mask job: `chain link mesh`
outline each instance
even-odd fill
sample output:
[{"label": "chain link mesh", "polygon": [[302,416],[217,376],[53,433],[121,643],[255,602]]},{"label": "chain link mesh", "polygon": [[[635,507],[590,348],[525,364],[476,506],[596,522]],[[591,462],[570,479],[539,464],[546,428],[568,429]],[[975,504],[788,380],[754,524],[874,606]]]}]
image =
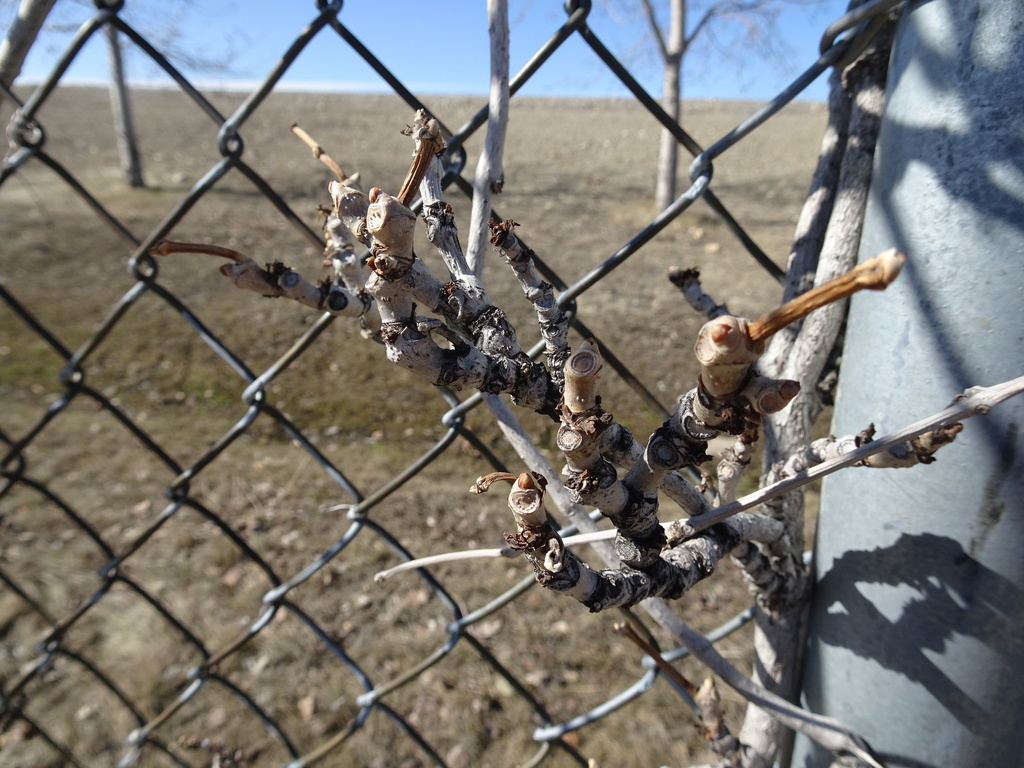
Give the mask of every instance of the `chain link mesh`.
[{"label": "chain link mesh", "polygon": [[[255,249],[286,221],[295,234],[286,247],[315,254],[323,245],[321,235],[290,205],[297,192],[248,154],[244,133],[258,118],[291,65],[314,38],[355,51],[386,81],[405,110],[425,109],[444,123],[444,110],[416,97],[345,25],[340,3],[324,3],[261,83],[228,114],[121,17],[118,4],[98,10],[58,59],[49,77],[18,104],[7,129],[11,147],[0,172],[0,204],[25,191],[34,197],[23,240],[4,243],[0,304],[8,330],[2,370],[31,386],[6,404],[0,417],[2,559],[0,563],[0,751],[6,765],[353,765],[586,764],[593,736],[629,704],[630,721],[609,733],[632,749],[649,735],[635,723],[686,719],[685,692],[675,691],[649,660],[612,678],[586,664],[609,640],[593,636],[580,650],[566,639],[597,627],[532,589],[532,576],[508,565],[437,567],[375,585],[371,575],[382,567],[426,553],[423,530],[440,546],[492,545],[503,525],[458,495],[478,475],[506,464],[478,396],[438,390],[397,375],[352,328],[343,343],[371,348],[366,359],[337,348],[340,321],[266,304],[248,295],[229,296],[205,264],[157,261],[148,251],[156,242],[192,227],[190,215],[204,206],[255,220],[239,250]],[[181,173],[196,180],[180,195],[171,185],[144,193],[162,214],[156,224],[50,148],[47,111],[72,60],[105,25],[111,25],[175,81],[180,111],[212,123]],[[602,312],[585,294],[654,241],[696,200],[702,198],[769,279],[782,274],[710,187],[712,161],[741,141],[858,44],[833,24],[823,54],[784,93],[705,151],[647,93],[588,25],[591,4],[581,1],[512,82],[513,95],[569,40],[582,40],[653,118],[695,156],[690,190],[606,258],[589,265],[558,264],[579,277],[571,281],[545,266],[581,337],[599,337],[617,377],[659,421],[666,407],[591,324]],[[44,226],[55,206],[84,207],[95,224],[90,242],[54,242]],[[466,147],[487,119],[483,108],[450,136],[449,195],[472,192],[463,172]],[[379,412],[362,419],[380,430],[363,435],[316,413],[358,393],[362,404],[379,397]],[[748,609],[710,633],[717,640],[750,620]],[[326,379],[333,396],[329,403],[310,381]],[[94,309],[84,317],[76,308],[87,293]],[[24,287],[47,278],[45,294]],[[217,243],[217,231],[194,232]]]}]

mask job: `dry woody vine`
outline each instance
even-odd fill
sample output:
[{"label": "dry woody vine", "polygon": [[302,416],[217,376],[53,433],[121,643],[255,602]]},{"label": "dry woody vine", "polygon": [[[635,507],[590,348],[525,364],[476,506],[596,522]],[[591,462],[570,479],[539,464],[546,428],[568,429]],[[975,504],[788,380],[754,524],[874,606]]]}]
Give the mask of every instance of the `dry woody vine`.
[{"label": "dry woody vine", "polygon": [[[882,290],[900,275],[905,258],[892,249],[799,295],[755,321],[733,316],[703,293],[694,269],[669,275],[690,302],[710,317],[695,338],[694,353],[700,369],[694,387],[680,396],[671,417],[642,443],[604,407],[600,393],[602,361],[598,345],[589,340],[570,351],[567,319],[550,284],[540,278],[531,251],[516,237],[517,221],[491,221],[491,242],[532,304],[543,343],[543,363],[528,356],[506,314],[491,302],[478,271],[471,268],[461,247],[452,210],[442,192],[444,142],[437,122],[421,110],[405,132],[415,143],[410,169],[396,196],[373,187],[367,194],[298,125],[292,129],[338,177],[328,185],[332,203],[324,218],[325,262],[336,276],[315,284],[279,261],[262,266],[243,254],[219,247],[163,241],[151,251],[156,255],[195,252],[229,259],[220,271],[236,286],[271,298],[290,298],[312,308],[359,319],[368,335],[381,343],[389,360],[440,386],[501,396],[559,422],[556,445],[564,460],[564,479],[533,472],[493,474],[477,479],[470,490],[483,494],[498,480],[511,483],[508,503],[516,528],[505,534],[506,550],[525,554],[541,586],[576,600],[591,611],[631,607],[653,599],[678,600],[731,554],[741,566],[760,605],[770,613],[803,601],[804,565],[792,557],[787,523],[766,503],[791,489],[816,466],[849,466],[851,453],[862,466],[901,467],[934,461],[934,452],[954,439],[962,426],[945,414],[913,435],[875,443],[871,425],[860,435],[815,441],[794,454],[778,469],[779,482],[749,500],[734,498],[766,416],[783,411],[801,391],[799,381],[765,375],[757,367],[768,340],[793,323],[860,290]],[[775,718],[840,754],[853,754],[866,765],[880,766],[865,740],[834,721],[803,711],[750,681],[740,682],[735,669],[709,649],[690,649],[756,705],[772,708]],[[579,509],[596,509],[615,529],[605,568],[591,567],[568,547],[558,528],[581,521]],[[723,724],[713,676],[699,689],[710,743],[727,760],[740,760],[751,751]],[[736,435],[736,443],[723,457],[706,492],[701,494],[679,472],[709,462],[708,442],[721,434]],[[447,280],[435,276],[413,250],[418,217],[411,208],[418,192],[426,236],[448,270]],[[576,511],[567,521],[544,505],[548,484],[562,484]],[[662,522],[662,494],[683,510],[683,518]],[[958,419],[975,415],[970,409],[958,409]]]}]

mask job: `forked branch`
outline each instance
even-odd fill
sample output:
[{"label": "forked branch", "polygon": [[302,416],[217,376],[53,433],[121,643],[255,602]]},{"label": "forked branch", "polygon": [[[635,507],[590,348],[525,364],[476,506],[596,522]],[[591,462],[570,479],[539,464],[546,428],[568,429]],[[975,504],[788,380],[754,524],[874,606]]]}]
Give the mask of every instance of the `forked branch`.
[{"label": "forked branch", "polygon": [[[597,344],[587,341],[570,355],[566,320],[549,285],[537,274],[532,252],[518,240],[512,220],[491,226],[492,242],[508,262],[534,310],[546,348],[546,366],[527,357],[513,326],[494,304],[461,249],[452,209],[442,198],[440,153],[445,149],[437,121],[421,112],[406,132],[416,141],[412,162],[396,197],[374,188],[366,195],[307,133],[294,124],[292,130],[337,177],[328,187],[334,204],[326,223],[328,260],[337,278],[314,284],[278,261],[263,266],[230,248],[166,241],[151,250],[161,256],[191,252],[229,259],[220,271],[237,286],[267,297],[287,297],[321,310],[361,317],[373,306],[380,316],[380,336],[390,360],[441,386],[476,389],[488,395],[507,393],[518,403],[558,420],[557,442],[566,464],[567,508],[594,507],[613,524],[614,552],[606,546],[611,567],[595,570],[568,548],[544,502],[546,480],[538,474],[500,474],[479,479],[475,489],[481,493],[498,480],[513,484],[507,501],[517,527],[497,553],[523,552],[543,586],[565,593],[595,611],[661,597],[674,600],[714,571],[720,558],[739,547],[773,546],[787,535],[784,523],[765,514],[738,514],[829,472],[858,463],[890,466],[929,461],[934,450],[954,438],[961,421],[1024,389],[1024,377],[995,388],[972,390],[937,416],[882,438],[816,443],[792,462],[790,478],[733,502],[736,484],[765,415],[780,412],[799,394],[798,382],[761,376],[756,369],[767,339],[791,323],[860,289],[884,289],[899,273],[904,257],[891,250],[754,321],[719,315],[702,327],[694,348],[701,371],[693,389],[681,395],[671,416],[641,445],[603,404],[600,395],[601,354]],[[856,754],[864,763],[879,766],[864,741],[836,722],[804,712],[750,681],[670,620],[663,602],[651,600],[652,614],[685,642],[728,683],[790,727],[801,730],[831,749]],[[708,441],[722,433],[740,435],[732,476],[723,468],[719,507],[713,508],[689,486],[682,493],[678,471],[706,462]],[[422,195],[427,237],[444,262],[449,280],[437,279],[413,250],[417,218],[409,207],[418,191]],[[714,692],[708,689],[706,728],[729,754],[738,749],[714,708]],[[659,518],[662,490],[695,515],[665,526]],[[370,250],[365,263],[355,258],[349,235]],[[421,307],[435,316],[417,314]]]}]

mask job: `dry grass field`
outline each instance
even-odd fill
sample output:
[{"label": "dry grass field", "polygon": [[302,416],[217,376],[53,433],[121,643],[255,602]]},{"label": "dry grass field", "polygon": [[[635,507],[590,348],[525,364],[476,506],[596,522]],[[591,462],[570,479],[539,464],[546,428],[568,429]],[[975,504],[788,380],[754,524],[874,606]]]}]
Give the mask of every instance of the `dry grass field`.
[{"label": "dry grass field", "polygon": [[[0,300],[0,437],[9,443],[31,435],[27,449],[5,469],[19,481],[0,497],[0,685],[5,693],[35,667],[54,622],[78,615],[58,637],[60,650],[12,702],[88,766],[116,765],[130,731],[164,711],[189,688],[189,669],[228,648],[200,689],[151,734],[171,755],[147,746],[139,766],[278,766],[292,760],[286,741],[268,730],[238,692],[243,693],[281,728],[297,755],[313,751],[352,725],[363,685],[304,617],[347,654],[377,687],[401,676],[446,644],[453,615],[476,610],[530,574],[522,560],[478,560],[432,568],[450,601],[413,573],[375,584],[372,574],[400,559],[374,529],[378,525],[417,556],[470,547],[498,547],[511,524],[500,493],[471,497],[467,487],[491,467],[479,450],[461,439],[355,523],[340,506],[354,501],[293,434],[262,413],[189,481],[187,503],[170,511],[165,491],[178,474],[92,398],[81,394],[61,409],[63,356],[5,302]],[[162,259],[153,282],[85,356],[83,384],[112,402],[180,467],[195,465],[247,415],[243,380],[159,292],[172,293],[256,375],[265,371],[318,321],[313,311],[234,289],[209,257],[179,255]],[[519,221],[522,238],[569,284],[603,261],[651,221],[657,125],[630,100],[526,100],[513,102],[499,215]],[[267,398],[366,498],[442,439],[447,405],[431,386],[386,363],[382,348],[362,338],[356,325],[339,317],[267,389]],[[737,314],[757,316],[777,304],[781,289],[754,264],[705,204],[698,202],[649,244],[579,299],[579,316],[666,405],[693,385],[692,339],[701,322],[665,277],[673,266],[700,266],[706,290]],[[0,187],[0,285],[68,350],[79,350],[137,281],[126,268],[133,245],[106,225],[48,166],[32,159]],[[140,240],[160,222],[219,159],[215,125],[180,94],[145,90],[134,95],[147,188],[131,191],[120,179],[105,91],[60,89],[40,112],[47,154],[63,165]],[[412,147],[400,131],[413,115],[396,97],[273,93],[242,128],[245,162],[314,230],[330,174],[287,129],[298,120],[345,169],[388,192],[398,191]],[[467,630],[559,723],[587,711],[641,678],[640,653],[611,629],[622,614],[595,614],[536,587]],[[450,766],[517,766],[537,755],[535,709],[466,639],[437,663],[381,698]],[[716,162],[712,188],[768,254],[783,265],[825,124],[824,106],[797,102]],[[709,759],[688,707],[661,678],[634,703],[565,737],[568,744],[602,766],[683,766]],[[233,169],[173,228],[173,239],[226,245],[263,262],[279,259],[310,276],[320,275],[321,252]],[[319,766],[415,766],[435,764],[427,751],[378,709]],[[742,607],[748,598],[734,567],[728,564],[679,604],[682,615],[702,631],[715,627]],[[0,764],[14,768],[65,766],[64,757],[21,720],[0,720]],[[756,107],[745,103],[687,102],[684,123],[705,146],[720,138]],[[608,375],[603,404],[643,439],[663,418],[615,376]],[[530,346],[538,336],[513,279],[495,259],[486,272],[487,286]],[[291,578],[349,535],[352,542],[289,594],[268,626],[247,636],[276,580]],[[483,409],[470,412],[466,425],[512,470],[523,468]],[[423,100],[450,129],[457,129],[481,107],[480,99],[435,97]],[[553,422],[523,412],[523,424],[556,466]],[[749,627],[722,642],[722,651],[741,666],[748,653]],[[137,585],[189,629],[190,641],[130,585]],[[113,582],[97,575],[113,554],[129,551]],[[470,204],[453,189],[449,197],[463,233]],[[245,96],[219,92],[211,101],[229,115]],[[138,712],[134,714],[78,657],[110,679]],[[578,765],[566,750],[553,749],[544,766]],[[725,691],[731,724],[738,726],[743,705]],[[440,263],[424,240],[416,250],[439,273]],[[470,179],[483,135],[468,144]],[[683,672],[699,682],[704,672],[687,660]],[[240,541],[258,554],[271,573],[246,553]]]}]

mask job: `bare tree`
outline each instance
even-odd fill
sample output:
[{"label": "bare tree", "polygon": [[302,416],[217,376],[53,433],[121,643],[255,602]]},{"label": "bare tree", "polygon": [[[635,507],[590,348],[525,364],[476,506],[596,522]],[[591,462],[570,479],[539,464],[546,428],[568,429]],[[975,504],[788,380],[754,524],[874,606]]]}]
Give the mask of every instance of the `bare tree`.
[{"label": "bare tree", "polygon": [[[227,47],[221,52],[199,51],[184,41],[181,20],[192,6],[191,2],[172,4],[138,2],[130,4],[135,18],[128,22],[149,39],[155,41],[167,59],[196,71],[207,72],[225,72],[234,54],[231,41],[238,35],[226,35]],[[67,13],[50,13],[57,0],[22,0],[17,14],[0,46],[0,86],[9,88],[20,73],[27,53],[41,33],[68,33],[77,29],[81,21],[72,21]],[[122,37],[114,23],[109,22],[103,27],[107,45],[110,79],[110,96],[114,129],[121,165],[126,180],[132,188],[144,186],[140,153],[131,112],[129,87],[125,73],[125,54],[121,45]],[[14,0],[0,0],[0,9],[12,6]],[[4,94],[0,90],[0,102]],[[71,6],[60,6],[66,10]]]},{"label": "bare tree", "polygon": [[[668,115],[678,122],[681,109],[681,67],[684,56],[699,28],[688,36],[685,33],[687,6],[686,0],[670,0],[670,15],[667,30],[660,24],[650,0],[642,0],[642,5],[657,46],[663,64],[662,105]],[[678,161],[678,143],[670,131],[664,129],[661,134],[655,192],[655,202],[659,210],[668,206],[676,196],[676,172]]]},{"label": "bare tree", "polygon": [[110,69],[110,93],[115,135],[122,170],[129,185],[134,188],[145,186],[137,140],[130,105],[129,93],[125,77],[121,47],[117,27],[108,24],[105,28]]},{"label": "bare tree", "polygon": [[[682,65],[687,54],[699,39],[712,37],[716,29],[723,32],[726,27],[741,29],[749,42],[771,54],[771,40],[777,35],[776,23],[779,7],[784,0],[713,0],[705,4],[692,5],[688,0],[667,0],[667,20],[664,8],[652,0],[641,0],[641,6],[662,65],[662,106],[670,117],[678,122],[681,116],[682,86]],[[665,208],[676,198],[678,155],[678,143],[670,131],[663,130],[661,136],[655,190],[655,200],[658,211]]]},{"label": "bare tree", "polygon": [[[114,24],[107,24],[104,30],[106,35],[110,76],[110,95],[113,120],[121,167],[127,182],[133,187],[145,186],[143,176],[137,136],[135,132],[130,103],[130,93],[125,74],[125,67],[120,35]],[[169,10],[158,3],[144,4],[139,23],[146,31],[146,36],[157,41],[167,57],[172,60],[198,70],[211,72],[225,70],[229,53],[222,56],[212,56],[178,44],[182,34],[180,20],[191,4],[187,2]]]},{"label": "bare tree", "polygon": [[[124,72],[124,64],[117,28],[109,24],[104,29],[107,42],[110,68],[110,94],[115,133],[123,172],[130,186],[135,187],[144,186],[137,140],[132,120],[128,90]],[[56,0],[22,0],[16,15],[0,45],[0,85],[9,89],[19,75],[29,51],[44,27]],[[0,89],[0,103],[6,95]]]}]

